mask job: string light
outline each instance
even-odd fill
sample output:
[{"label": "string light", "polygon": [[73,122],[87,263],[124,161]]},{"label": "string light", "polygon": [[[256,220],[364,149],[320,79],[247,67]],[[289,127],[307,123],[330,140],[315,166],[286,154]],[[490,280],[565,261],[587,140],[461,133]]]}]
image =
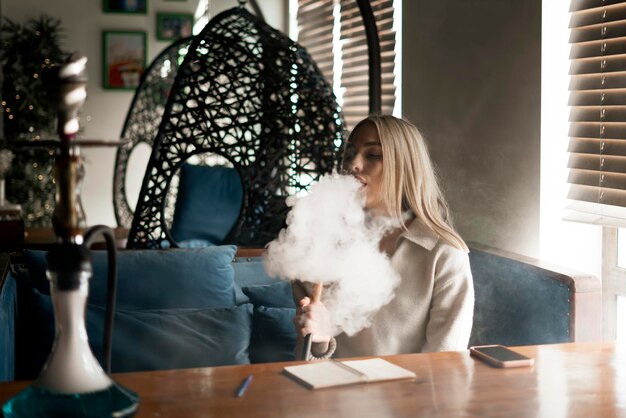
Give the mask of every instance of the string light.
[{"label": "string light", "polygon": [[[10,68],[15,79],[15,83],[6,89],[5,96],[0,97],[0,112],[4,112],[7,121],[4,134],[14,138],[18,141],[39,141],[43,139],[42,133],[52,128],[54,116],[42,103],[43,98],[40,91],[27,92],[26,86],[41,82],[45,69],[62,59],[65,54],[61,52],[55,35],[59,30],[58,24],[41,20],[42,29],[38,30],[24,24],[23,31],[32,42],[33,36],[38,38],[34,50],[28,50],[27,43],[15,35],[10,37],[12,42],[8,42],[5,36],[0,45],[6,49],[14,48],[19,57],[15,66]],[[54,184],[51,180],[51,162],[55,153],[53,148],[34,152],[26,150],[19,152],[20,156],[14,165],[11,193],[15,195],[15,200],[22,204],[23,216],[27,226],[47,226],[54,204]]]}]

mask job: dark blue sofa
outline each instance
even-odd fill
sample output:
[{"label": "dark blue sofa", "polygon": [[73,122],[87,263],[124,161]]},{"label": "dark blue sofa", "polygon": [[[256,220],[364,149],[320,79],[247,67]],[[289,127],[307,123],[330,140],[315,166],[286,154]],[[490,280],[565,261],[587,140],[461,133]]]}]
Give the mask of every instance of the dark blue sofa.
[{"label": "dark blue sofa", "polygon": [[534,259],[470,242],[470,264],[474,280],[475,294],[474,322],[469,345],[500,344],[511,346],[543,344],[565,342],[598,341],[602,339],[602,302],[601,283],[599,279],[591,275],[557,266]]},{"label": "dark blue sofa", "polygon": [[[295,335],[291,321],[295,311],[288,283],[269,278],[264,272],[260,250],[241,250],[236,255],[234,246],[203,249],[127,251],[120,252],[118,295],[111,371],[117,372],[292,360]],[[525,345],[601,339],[601,293],[599,280],[591,276],[543,265],[537,261],[473,244],[470,256],[476,295],[475,319],[470,345],[486,344]],[[53,315],[45,277],[45,260],[43,252],[25,252],[26,267],[14,263],[8,271],[9,256],[0,256],[0,380],[34,379],[44,362],[54,335]],[[101,357],[104,310],[105,269],[104,254],[96,254],[86,317],[87,328],[92,348],[97,357]]]}]

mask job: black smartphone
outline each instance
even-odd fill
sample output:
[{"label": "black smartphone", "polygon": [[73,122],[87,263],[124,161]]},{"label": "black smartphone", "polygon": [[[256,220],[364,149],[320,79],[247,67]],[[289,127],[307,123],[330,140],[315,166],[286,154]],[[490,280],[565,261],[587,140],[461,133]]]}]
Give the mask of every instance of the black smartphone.
[{"label": "black smartphone", "polygon": [[530,366],[534,364],[534,359],[522,355],[502,345],[486,345],[484,346],[478,346],[470,347],[470,355],[480,359],[496,367],[503,368],[527,366]]}]

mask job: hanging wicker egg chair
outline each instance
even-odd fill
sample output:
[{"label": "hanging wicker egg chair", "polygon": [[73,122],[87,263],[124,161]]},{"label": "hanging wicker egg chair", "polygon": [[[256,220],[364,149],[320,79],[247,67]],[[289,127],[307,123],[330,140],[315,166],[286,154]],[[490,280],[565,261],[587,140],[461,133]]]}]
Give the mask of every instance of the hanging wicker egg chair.
[{"label": "hanging wicker egg chair", "polygon": [[[168,201],[180,170],[190,158],[200,155],[217,157],[220,163],[235,170],[240,180],[243,194],[238,217],[221,243],[258,247],[274,239],[284,225],[287,212],[286,197],[304,190],[321,176],[335,169],[344,136],[344,127],[331,86],[327,83],[306,50],[241,7],[236,7],[214,17],[200,34],[194,37],[173,82],[154,143],[126,245],[130,248],[155,248],[174,247],[179,245],[170,232],[171,220],[167,218]],[[204,216],[209,221],[218,214],[207,211]]]},{"label": "hanging wicker egg chair", "polygon": [[119,227],[130,228],[133,218],[133,211],[128,201],[128,192],[126,182],[129,158],[138,145],[143,144],[153,147],[160,123],[162,119],[168,97],[180,64],[185,55],[192,38],[184,38],[173,43],[165,49],[157,56],[146,70],[141,82],[134,95],[121,135],[124,140],[117,150],[115,165],[113,185],[113,200],[115,216]]}]

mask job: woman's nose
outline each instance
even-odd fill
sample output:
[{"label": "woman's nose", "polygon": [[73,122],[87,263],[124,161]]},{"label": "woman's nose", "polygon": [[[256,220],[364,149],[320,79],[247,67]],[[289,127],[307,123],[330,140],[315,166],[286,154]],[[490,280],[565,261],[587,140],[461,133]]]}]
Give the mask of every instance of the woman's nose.
[{"label": "woman's nose", "polygon": [[356,156],[352,159],[350,169],[351,169],[351,173],[357,174],[361,172],[363,167],[362,166],[362,161],[360,157]]}]

